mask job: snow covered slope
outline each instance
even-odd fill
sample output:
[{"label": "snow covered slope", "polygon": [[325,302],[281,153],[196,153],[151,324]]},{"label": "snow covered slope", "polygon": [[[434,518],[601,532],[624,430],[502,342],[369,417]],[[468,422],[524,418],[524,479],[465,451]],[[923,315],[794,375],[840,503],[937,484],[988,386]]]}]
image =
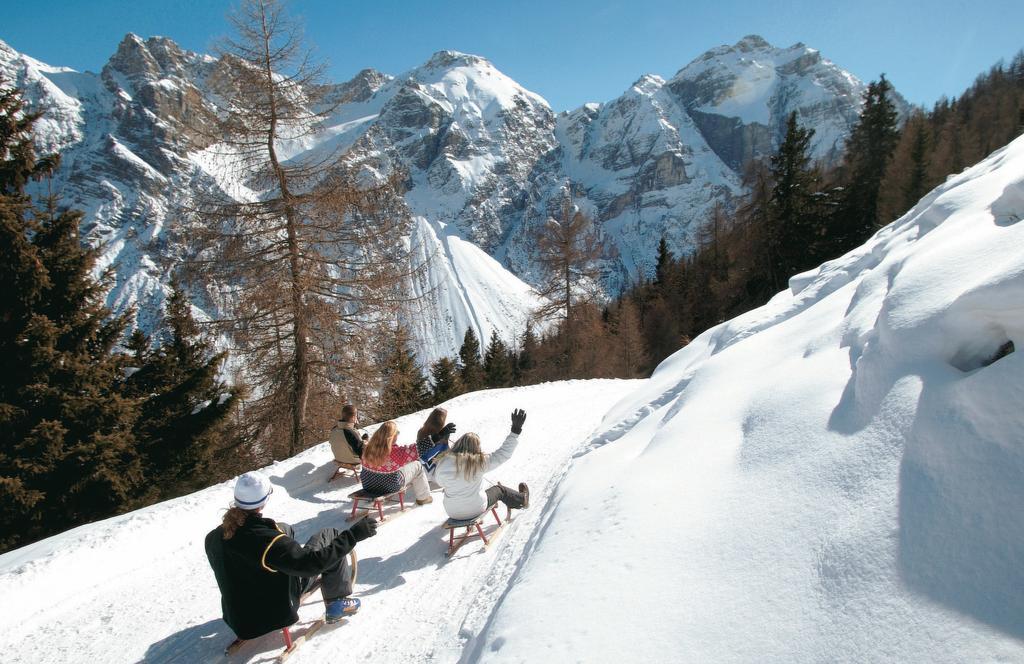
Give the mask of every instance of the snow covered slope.
[{"label": "snow covered slope", "polygon": [[[468,636],[480,631],[536,528],[544,503],[564,474],[570,459],[597,427],[605,410],[637,387],[642,381],[567,381],[463,395],[444,404],[461,432],[479,432],[485,449],[494,449],[508,432],[511,408],[522,407],[529,413],[518,448],[511,460],[488,475],[491,481],[530,483],[533,507],[518,514],[486,554],[479,543],[467,543],[451,561],[445,557],[444,513],[440,499],[382,526],[376,536],[358,545],[359,567],[355,595],[363,601],[362,611],[344,624],[323,629],[289,661],[300,663],[365,660],[414,663],[458,660]],[[146,662],[220,662],[233,636],[221,619],[219,593],[204,553],[204,535],[218,524],[232,494],[230,482],[174,500],[76,529],[0,556],[0,644],[4,662],[31,664]],[[265,469],[276,488],[265,514],[293,525],[302,539],[327,526],[346,528],[352,479],[326,483],[334,469],[327,443]],[[228,662],[266,662],[282,650],[278,633],[248,644]],[[399,418],[400,440],[409,443],[427,411]],[[302,607],[296,633],[324,611],[319,596]]]},{"label": "snow covered slope", "polygon": [[646,385],[615,406],[546,508],[541,530],[496,612],[464,661],[663,661],[730,662],[918,661],[937,662],[1024,661],[1024,353],[1007,351],[1024,343],[1024,136],[931,192],[908,214],[880,231],[861,248],[791,280],[789,288],[763,307],[711,329],[664,362]]},{"label": "snow covered slope", "polygon": [[442,356],[453,356],[462,343],[466,330],[472,328],[484,348],[493,331],[508,341],[521,337],[539,301],[536,291],[515,276],[479,247],[453,232],[442,222],[431,222],[422,217],[416,217],[410,243],[413,265],[427,264],[426,271],[412,280],[410,289],[417,299],[411,306],[406,324],[418,342],[418,356],[432,361]]}]

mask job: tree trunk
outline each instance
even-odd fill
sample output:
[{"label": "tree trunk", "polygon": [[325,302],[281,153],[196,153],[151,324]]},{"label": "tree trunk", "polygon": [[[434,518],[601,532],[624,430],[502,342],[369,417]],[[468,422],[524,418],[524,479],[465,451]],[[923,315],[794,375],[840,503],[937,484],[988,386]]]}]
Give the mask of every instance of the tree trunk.
[{"label": "tree trunk", "polygon": [[292,423],[289,440],[289,456],[293,456],[303,449],[303,428],[309,388],[308,327],[304,305],[304,293],[301,280],[300,252],[298,234],[298,213],[295,200],[290,191],[287,176],[276,155],[275,141],[278,116],[271,58],[270,34],[264,12],[262,19],[265,72],[269,94],[270,122],[267,134],[267,144],[268,156],[280,190],[286,224],[291,292],[292,325],[295,348],[292,370],[293,381],[290,405]]}]

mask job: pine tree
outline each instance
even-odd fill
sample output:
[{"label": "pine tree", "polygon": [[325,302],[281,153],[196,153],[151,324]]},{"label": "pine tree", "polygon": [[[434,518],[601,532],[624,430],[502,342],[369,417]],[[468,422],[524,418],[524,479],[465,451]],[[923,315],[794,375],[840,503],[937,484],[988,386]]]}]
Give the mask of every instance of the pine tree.
[{"label": "pine tree", "polygon": [[508,386],[511,382],[513,375],[513,366],[510,361],[508,348],[494,330],[491,335],[484,359],[484,366],[485,383],[488,388],[496,388]]},{"label": "pine tree", "polygon": [[515,384],[520,385],[527,385],[533,383],[535,376],[536,361],[538,341],[537,337],[533,330],[532,325],[527,324],[522,340],[515,367]]},{"label": "pine tree", "polygon": [[382,374],[382,387],[380,397],[379,417],[383,420],[392,419],[422,409],[429,404],[430,394],[426,379],[421,370],[411,345],[411,340],[407,330],[400,326],[395,330],[393,347],[386,360]]},{"label": "pine tree", "polygon": [[669,271],[674,261],[674,253],[669,248],[665,236],[663,235],[658,244],[655,274],[655,285],[660,288],[665,288]]},{"label": "pine tree", "polygon": [[447,357],[442,357],[431,365],[431,374],[433,386],[432,391],[432,402],[438,404],[448,400],[463,393],[463,389],[456,362]]},{"label": "pine tree", "polygon": [[910,151],[910,166],[907,183],[904,190],[903,209],[897,212],[897,216],[908,210],[924,196],[930,188],[927,175],[929,167],[929,134],[927,124],[921,119],[913,124],[912,141]]},{"label": "pine tree", "polygon": [[839,224],[835,234],[836,241],[832,254],[839,254],[861,244],[883,223],[888,223],[891,219],[880,220],[878,212],[879,192],[889,160],[896,146],[899,136],[897,124],[898,116],[891,94],[892,87],[883,74],[879,81],[870,83],[864,97],[864,104],[860,118],[846,143],[846,152],[842,169],[845,191],[837,220]]},{"label": "pine tree", "polygon": [[30,180],[49,176],[59,161],[56,155],[37,159],[32,148],[32,126],[39,115],[25,112],[22,97],[17,90],[1,89],[0,96],[0,292],[0,549],[16,546],[90,520],[112,515],[131,503],[143,478],[133,439],[134,404],[120,393],[125,362],[111,351],[126,326],[125,317],[112,317],[102,303],[102,286],[91,277],[97,251],[82,246],[78,233],[80,212],[58,210],[56,199],[47,200],[41,208],[33,204],[25,189]]},{"label": "pine tree", "polygon": [[468,327],[459,351],[460,379],[465,391],[475,391],[483,388],[485,384],[485,378],[483,368],[481,364],[481,354],[479,341],[473,329]]},{"label": "pine tree", "polygon": [[815,238],[814,228],[816,172],[812,167],[809,153],[810,143],[815,131],[799,127],[795,110],[789,115],[784,138],[778,150],[770,159],[773,185],[769,206],[766,250],[768,254],[769,273],[773,292],[783,289],[791,276],[818,263],[813,249]]},{"label": "pine tree", "polygon": [[238,400],[238,389],[228,387],[219,378],[219,371],[227,356],[226,352],[214,353],[210,343],[204,339],[191,313],[191,306],[180,284],[174,281],[164,321],[167,339],[159,348],[148,352],[143,335],[136,330],[129,344],[140,367],[126,380],[129,393],[141,400],[141,416],[136,424],[135,433],[144,461],[150,487],[149,500],[159,500],[177,496],[202,487],[223,476],[214,459],[217,452],[229,446],[233,439],[226,426]]}]

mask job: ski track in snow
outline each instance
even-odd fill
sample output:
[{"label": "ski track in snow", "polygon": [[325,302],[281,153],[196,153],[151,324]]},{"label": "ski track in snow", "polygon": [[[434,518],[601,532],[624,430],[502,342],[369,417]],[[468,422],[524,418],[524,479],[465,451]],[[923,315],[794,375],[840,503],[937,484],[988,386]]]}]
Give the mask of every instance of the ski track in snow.
[{"label": "ski track in snow", "polygon": [[[381,525],[376,536],[358,545],[359,571],[354,595],[364,601],[361,611],[342,625],[325,627],[288,661],[312,663],[366,658],[386,662],[456,662],[481,631],[547,514],[546,504],[578,451],[584,448],[606,411],[642,381],[594,380],[484,391],[458,397],[445,404],[460,433],[477,431],[487,449],[494,449],[506,435],[511,408],[524,407],[529,415],[513,459],[487,475],[510,486],[524,480],[531,485],[531,509],[517,512],[495,544],[486,552],[477,540],[465,544],[450,561],[445,555],[447,533],[440,527],[445,518],[439,490],[434,492],[435,501]],[[0,556],[0,629],[5,662],[223,662],[223,648],[235,637],[220,618],[219,593],[205,557],[203,538],[217,523],[230,498],[232,481],[190,495],[74,530]],[[333,471],[328,445],[323,444],[265,469],[277,489],[264,514],[294,525],[300,541],[324,526],[347,527],[348,494],[358,486],[350,479],[326,481]],[[269,662],[280,653],[283,644],[277,632],[244,645],[230,662]],[[304,602],[295,636],[324,611],[318,593]],[[410,443],[427,410],[398,419],[401,441]]]}]

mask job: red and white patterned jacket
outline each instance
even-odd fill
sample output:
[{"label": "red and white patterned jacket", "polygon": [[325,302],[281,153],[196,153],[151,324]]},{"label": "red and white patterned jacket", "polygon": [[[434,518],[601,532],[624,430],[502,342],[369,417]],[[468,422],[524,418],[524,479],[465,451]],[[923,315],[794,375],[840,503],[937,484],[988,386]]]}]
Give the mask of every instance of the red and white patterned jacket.
[{"label": "red and white patterned jacket", "polygon": [[397,445],[393,445],[391,451],[390,456],[383,464],[376,466],[370,465],[363,461],[363,467],[371,471],[379,473],[390,473],[399,471],[405,465],[411,462],[419,459],[418,447],[414,444],[401,446]]},{"label": "red and white patterned jacket", "polygon": [[400,471],[402,467],[413,461],[419,462],[419,456],[416,444],[403,446],[393,445],[388,459],[383,463],[377,466],[372,466],[363,461],[360,475],[360,479],[364,489],[374,494],[386,494],[398,491],[405,485],[406,480]]}]

